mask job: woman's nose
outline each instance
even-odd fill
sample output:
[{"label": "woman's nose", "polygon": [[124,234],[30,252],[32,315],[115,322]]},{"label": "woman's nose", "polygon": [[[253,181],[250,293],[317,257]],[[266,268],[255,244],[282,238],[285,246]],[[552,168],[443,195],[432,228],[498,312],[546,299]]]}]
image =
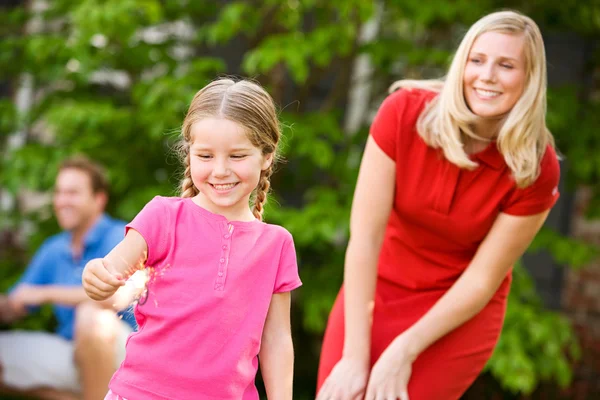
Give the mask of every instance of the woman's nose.
[{"label": "woman's nose", "polygon": [[495,69],[493,64],[492,63],[488,63],[488,64],[483,66],[480,75],[480,79],[484,81],[493,82],[495,81]]}]

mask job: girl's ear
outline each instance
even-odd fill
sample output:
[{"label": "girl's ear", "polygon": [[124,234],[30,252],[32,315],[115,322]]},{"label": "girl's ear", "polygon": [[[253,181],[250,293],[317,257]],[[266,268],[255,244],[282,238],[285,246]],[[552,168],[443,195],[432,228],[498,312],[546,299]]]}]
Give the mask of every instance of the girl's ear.
[{"label": "girl's ear", "polygon": [[267,154],[269,155],[264,156],[263,165],[262,163],[262,168],[261,168],[263,171],[268,169],[271,165],[273,161],[274,155],[274,153]]}]

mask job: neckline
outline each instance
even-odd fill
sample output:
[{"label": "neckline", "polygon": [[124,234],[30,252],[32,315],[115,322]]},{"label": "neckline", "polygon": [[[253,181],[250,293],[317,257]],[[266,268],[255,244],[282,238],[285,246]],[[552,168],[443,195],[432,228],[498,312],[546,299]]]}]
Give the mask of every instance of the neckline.
[{"label": "neckline", "polygon": [[472,153],[468,153],[466,154],[470,157],[477,157],[485,152],[489,151],[491,147],[496,147],[496,141],[495,139],[485,143],[487,144],[484,147],[477,151]]},{"label": "neckline", "polygon": [[478,160],[495,169],[501,169],[505,162],[503,156],[500,152],[497,146],[497,141],[494,139],[484,148],[478,152],[467,154],[471,160]]},{"label": "neckline", "polygon": [[264,223],[256,218],[254,220],[250,221],[229,220],[224,216],[220,214],[214,213],[199,205],[193,201],[193,198],[188,198],[182,199],[187,203],[189,207],[193,208],[195,212],[209,219],[230,224],[236,227],[245,229],[249,229]]}]

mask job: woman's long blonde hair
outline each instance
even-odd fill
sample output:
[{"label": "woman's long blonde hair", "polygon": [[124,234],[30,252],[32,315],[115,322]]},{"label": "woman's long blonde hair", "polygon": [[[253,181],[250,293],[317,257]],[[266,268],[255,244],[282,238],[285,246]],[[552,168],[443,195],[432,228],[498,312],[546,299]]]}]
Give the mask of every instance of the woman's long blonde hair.
[{"label": "woman's long blonde hair", "polygon": [[554,146],[554,140],[551,133],[546,126],[546,93],[547,85],[545,49],[539,28],[531,18],[512,11],[502,11],[490,14],[477,21],[467,32],[457,50],[445,79],[439,80],[400,80],[391,85],[390,92],[400,88],[420,88],[440,92],[437,97],[429,103],[419,117],[417,124],[417,132],[430,147],[441,148],[447,160],[462,168],[473,169],[478,165],[469,158],[464,149],[463,135],[480,140],[485,140],[473,131],[473,124],[478,118],[468,107],[465,100],[463,88],[463,75],[470,50],[474,42],[481,34],[491,31],[519,35],[523,35],[525,41],[526,85],[520,98],[505,118],[496,140],[498,148],[519,187],[526,187],[533,183],[539,174],[539,166],[548,144]]},{"label": "woman's long blonde hair", "polygon": [[183,179],[181,183],[181,197],[195,197],[199,192],[192,180],[190,168],[190,146],[192,142],[191,128],[194,123],[202,119],[211,117],[228,119],[244,127],[248,138],[252,144],[260,150],[263,156],[273,155],[273,161],[266,170],[261,171],[260,180],[253,194],[253,204],[252,212],[257,219],[261,220],[270,187],[270,180],[277,157],[278,144],[281,136],[280,128],[275,106],[272,98],[259,84],[246,80],[234,81],[230,79],[222,78],[212,82],[195,94],[182,125],[182,137],[179,147],[185,169]]}]

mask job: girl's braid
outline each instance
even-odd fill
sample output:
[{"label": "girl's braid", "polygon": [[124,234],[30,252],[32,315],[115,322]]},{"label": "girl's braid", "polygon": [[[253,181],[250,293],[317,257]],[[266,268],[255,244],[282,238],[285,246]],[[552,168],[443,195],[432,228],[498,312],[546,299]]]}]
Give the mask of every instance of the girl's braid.
[{"label": "girl's braid", "polygon": [[256,189],[256,192],[254,200],[254,204],[252,212],[256,218],[262,221],[262,215],[264,211],[264,206],[267,201],[267,197],[270,187],[270,178],[273,172],[273,166],[272,164],[265,170],[261,171],[260,179]]}]

